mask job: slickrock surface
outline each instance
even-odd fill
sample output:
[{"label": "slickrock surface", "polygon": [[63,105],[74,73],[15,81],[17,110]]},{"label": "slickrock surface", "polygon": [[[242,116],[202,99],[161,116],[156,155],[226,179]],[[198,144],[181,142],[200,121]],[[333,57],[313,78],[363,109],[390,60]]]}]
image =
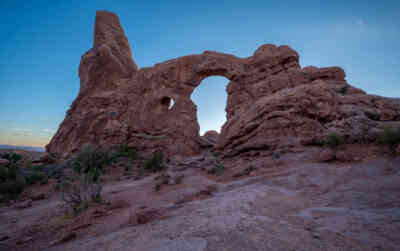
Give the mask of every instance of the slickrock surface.
[{"label": "slickrock surface", "polygon": [[86,144],[105,147],[117,144],[126,144],[135,146],[140,151],[160,149],[169,155],[191,155],[199,153],[203,141],[199,135],[199,126],[196,116],[196,106],[190,98],[193,91],[208,76],[223,76],[230,80],[228,86],[227,121],[224,125],[215,146],[227,156],[252,151],[281,149],[285,151],[297,151],[307,145],[315,143],[332,131],[342,136],[349,142],[366,141],[374,141],[385,125],[400,124],[400,100],[365,94],[363,91],[348,84],[343,69],[336,67],[319,68],[299,66],[299,54],[288,46],[262,45],[249,58],[239,58],[232,55],[209,51],[202,54],[186,56],[164,62],[151,67],[138,69],[133,59],[129,44],[118,18],[115,14],[100,10],[96,16],[94,40],[93,48],[82,56],[79,71],[81,82],[79,95],[72,104],[58,130],[46,148],[48,152],[64,157],[79,150]]},{"label": "slickrock surface", "polygon": [[[64,214],[64,210],[60,206],[60,194],[54,191],[51,185],[38,185],[32,189],[36,193],[40,190],[48,195],[45,199],[32,201],[30,206],[22,209],[11,206],[0,207],[0,250],[63,250],[76,250],[189,251],[195,250],[208,251],[235,250],[306,251],[337,250],[356,251],[397,251],[400,244],[400,198],[398,194],[400,187],[400,159],[370,158],[361,162],[345,162],[319,163],[307,160],[307,156],[320,150],[308,148],[309,154],[300,153],[283,155],[278,162],[266,157],[249,160],[235,160],[242,163],[223,163],[228,168],[219,175],[209,175],[204,169],[210,166],[209,155],[182,158],[179,166],[170,165],[167,174],[185,176],[179,184],[164,184],[158,192],[154,190],[156,174],[139,180],[129,179],[117,179],[116,172],[124,170],[121,166],[103,177],[108,180],[104,188],[103,197],[110,204],[93,206],[76,216],[72,217]],[[237,178],[231,177],[246,165],[252,165],[255,169]],[[367,149],[363,148],[359,153],[364,155]]]}]

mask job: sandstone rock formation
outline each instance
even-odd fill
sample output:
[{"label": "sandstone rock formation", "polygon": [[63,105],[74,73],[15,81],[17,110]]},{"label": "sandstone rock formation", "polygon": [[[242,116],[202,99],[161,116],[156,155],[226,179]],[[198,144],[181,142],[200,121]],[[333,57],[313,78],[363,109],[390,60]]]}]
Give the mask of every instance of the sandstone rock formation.
[{"label": "sandstone rock formation", "polygon": [[202,137],[206,142],[213,146],[215,146],[215,145],[217,142],[219,135],[219,133],[218,132],[214,130],[210,130],[210,131],[205,132],[203,136]]},{"label": "sandstone rock formation", "polygon": [[196,115],[196,106],[190,98],[193,91],[208,76],[223,76],[230,80],[227,88],[228,98],[226,109],[227,119],[218,138],[216,147],[228,156],[251,151],[298,148],[304,145],[316,143],[331,131],[343,136],[349,142],[375,140],[381,129],[386,125],[397,124],[400,120],[400,100],[370,95],[348,84],[345,79],[345,72],[339,67],[320,68],[299,66],[299,54],[288,46],[262,45],[249,58],[239,58],[232,55],[208,51],[201,54],[182,57],[164,62],[151,67],[138,69],[134,61],[127,39],[116,15],[105,11],[97,11],[93,48],[82,56],[79,71],[81,83],[79,95],[72,104],[57,132],[46,147],[47,151],[62,157],[75,153],[86,144],[104,147],[120,144],[135,145],[139,151],[150,151],[159,149],[170,155],[189,155],[198,153],[202,145]]}]

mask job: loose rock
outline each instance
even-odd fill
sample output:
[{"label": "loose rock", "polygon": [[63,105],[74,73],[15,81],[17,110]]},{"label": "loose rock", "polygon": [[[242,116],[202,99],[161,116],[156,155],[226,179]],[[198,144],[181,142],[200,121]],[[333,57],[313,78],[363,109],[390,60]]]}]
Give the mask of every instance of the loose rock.
[{"label": "loose rock", "polygon": [[15,205],[14,203],[14,207],[18,209],[23,209],[27,208],[32,207],[32,200],[30,199],[25,201],[24,201],[16,203]]}]

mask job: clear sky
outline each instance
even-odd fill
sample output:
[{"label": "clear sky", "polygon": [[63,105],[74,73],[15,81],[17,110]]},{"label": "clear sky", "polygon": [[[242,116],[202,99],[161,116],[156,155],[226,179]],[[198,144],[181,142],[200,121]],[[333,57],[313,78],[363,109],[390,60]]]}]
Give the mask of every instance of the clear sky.
[{"label": "clear sky", "polygon": [[[248,57],[261,45],[267,43],[290,46],[299,52],[302,66],[340,66],[345,69],[349,83],[368,92],[386,96],[400,97],[400,53],[398,48],[400,35],[400,0],[370,1],[284,1],[234,1],[207,1],[134,1],[103,0],[89,1],[40,1],[0,0],[0,33],[0,144],[43,146],[47,143],[63,119],[68,108],[77,95],[79,88],[78,67],[81,55],[92,47],[95,10],[109,10],[118,14],[130,42],[135,60],[139,67],[150,66],[169,59],[210,50],[234,54],[241,57]],[[206,78],[191,96],[197,105],[201,132],[211,129],[218,130],[225,119],[226,89],[227,80],[220,77]]]}]

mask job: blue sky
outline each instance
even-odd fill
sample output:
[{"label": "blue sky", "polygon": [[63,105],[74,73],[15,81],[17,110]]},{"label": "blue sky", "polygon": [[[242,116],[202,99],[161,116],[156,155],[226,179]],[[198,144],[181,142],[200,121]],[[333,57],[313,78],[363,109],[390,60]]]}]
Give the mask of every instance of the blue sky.
[{"label": "blue sky", "polygon": [[[268,43],[289,45],[299,52],[302,66],[340,66],[345,69],[349,83],[370,93],[387,96],[400,97],[399,79],[400,79],[398,42],[400,37],[400,1],[248,1],[109,1],[34,1],[2,0],[0,6],[2,12],[0,22],[0,144],[35,145],[46,145],[63,119],[68,108],[77,95],[79,88],[78,67],[81,55],[92,47],[95,10],[107,9],[118,14],[130,42],[135,60],[139,67],[151,66],[159,62],[185,55],[201,53],[205,50],[214,50],[244,57],[250,56],[260,45]],[[226,89],[227,80],[220,77],[206,78],[191,96],[197,105],[201,132],[211,129],[218,130],[225,119]]]}]

